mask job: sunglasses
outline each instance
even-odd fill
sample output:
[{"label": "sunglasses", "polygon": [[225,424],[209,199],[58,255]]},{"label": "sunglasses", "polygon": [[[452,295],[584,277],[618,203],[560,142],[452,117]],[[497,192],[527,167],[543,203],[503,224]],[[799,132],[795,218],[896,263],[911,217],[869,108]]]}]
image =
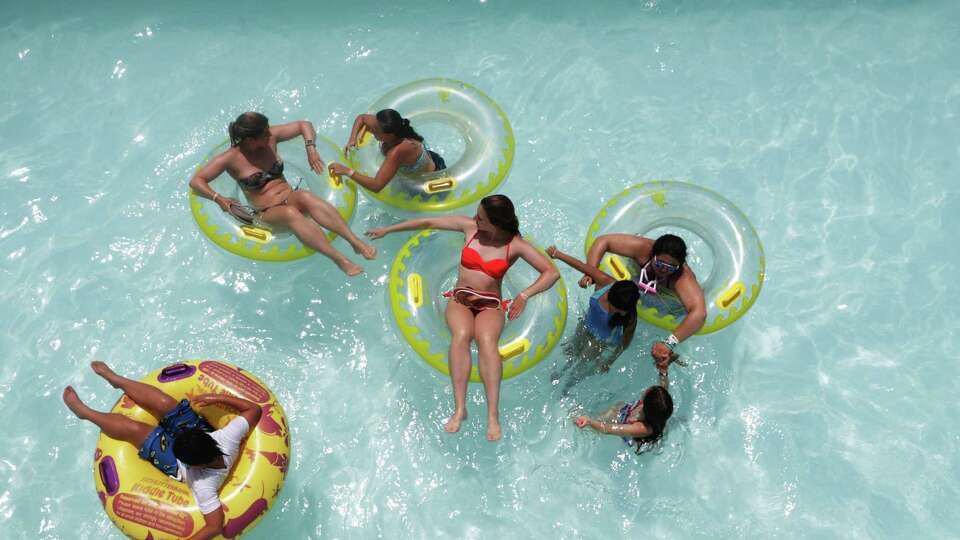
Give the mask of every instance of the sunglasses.
[{"label": "sunglasses", "polygon": [[671,273],[676,273],[679,269],[679,265],[674,265],[661,261],[656,257],[653,258],[654,267],[659,270]]}]

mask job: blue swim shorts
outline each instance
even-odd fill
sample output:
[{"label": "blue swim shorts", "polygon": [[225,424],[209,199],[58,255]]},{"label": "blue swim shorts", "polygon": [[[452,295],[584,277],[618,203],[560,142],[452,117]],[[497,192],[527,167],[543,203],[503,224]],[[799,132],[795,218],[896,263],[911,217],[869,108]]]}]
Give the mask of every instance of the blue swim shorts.
[{"label": "blue swim shorts", "polygon": [[198,428],[211,433],[213,429],[207,421],[190,407],[188,400],[184,399],[180,401],[176,407],[164,415],[159,424],[148,436],[139,450],[139,457],[149,462],[166,475],[176,478],[178,474],[178,462],[173,453],[173,443],[177,435],[184,430]]}]

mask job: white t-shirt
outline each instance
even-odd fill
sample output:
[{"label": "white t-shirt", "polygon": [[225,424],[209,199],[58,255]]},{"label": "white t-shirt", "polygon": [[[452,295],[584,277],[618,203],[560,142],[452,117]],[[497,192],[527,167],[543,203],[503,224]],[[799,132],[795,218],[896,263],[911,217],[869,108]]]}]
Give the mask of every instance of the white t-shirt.
[{"label": "white t-shirt", "polygon": [[223,453],[224,469],[214,468],[192,467],[184,464],[178,460],[178,479],[187,483],[197,502],[201,513],[208,514],[214,511],[221,506],[218,491],[239,454],[240,446],[248,432],[250,428],[246,418],[239,416],[229,422],[224,428],[210,433],[211,437],[215,440]]}]

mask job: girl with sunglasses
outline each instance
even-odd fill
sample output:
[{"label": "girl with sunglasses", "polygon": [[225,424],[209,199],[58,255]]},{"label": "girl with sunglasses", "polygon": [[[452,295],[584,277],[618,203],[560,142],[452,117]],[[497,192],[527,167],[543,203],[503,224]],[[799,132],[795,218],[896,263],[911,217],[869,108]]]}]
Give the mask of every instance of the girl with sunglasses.
[{"label": "girl with sunglasses", "polygon": [[[598,237],[589,250],[586,266],[597,267],[604,254],[609,252],[634,259],[641,268],[635,282],[641,291],[648,294],[656,294],[666,289],[676,293],[685,308],[686,314],[682,322],[668,337],[655,343],[651,349],[651,354],[656,362],[658,370],[665,372],[670,361],[673,349],[703,326],[706,316],[706,309],[703,291],[692,270],[686,264],[687,249],[684,241],[675,235],[666,234],[654,240],[648,238],[626,234],[609,234]],[[595,282],[591,275],[584,275],[578,283],[582,289]]]}]

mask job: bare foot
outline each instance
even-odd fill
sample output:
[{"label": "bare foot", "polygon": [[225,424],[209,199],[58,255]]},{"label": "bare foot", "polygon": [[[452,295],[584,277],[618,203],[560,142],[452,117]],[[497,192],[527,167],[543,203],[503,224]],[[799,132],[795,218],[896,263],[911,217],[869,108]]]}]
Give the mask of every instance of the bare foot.
[{"label": "bare foot", "polygon": [[445,431],[449,433],[455,433],[459,431],[462,421],[466,419],[467,415],[466,411],[461,412],[455,412],[448,420],[444,427]]},{"label": "bare foot", "polygon": [[101,361],[93,361],[90,365],[91,368],[95,373],[103,378],[115,388],[119,388],[115,381],[117,376],[107,364]]},{"label": "bare foot", "polygon": [[362,267],[352,262],[345,258],[342,262],[336,262],[337,266],[346,274],[351,277],[355,276],[364,272]]},{"label": "bare foot", "polygon": [[488,420],[487,441],[499,441],[502,437],[502,432],[501,427],[497,418],[490,418]]},{"label": "bare foot", "polygon": [[359,254],[368,260],[374,260],[377,254],[377,250],[374,246],[362,242],[358,242],[359,246],[353,246],[355,253]]},{"label": "bare foot", "polygon": [[72,386],[68,386],[63,390],[62,399],[67,406],[79,419],[86,419],[89,408],[84,404],[82,402],[76,393]]}]

